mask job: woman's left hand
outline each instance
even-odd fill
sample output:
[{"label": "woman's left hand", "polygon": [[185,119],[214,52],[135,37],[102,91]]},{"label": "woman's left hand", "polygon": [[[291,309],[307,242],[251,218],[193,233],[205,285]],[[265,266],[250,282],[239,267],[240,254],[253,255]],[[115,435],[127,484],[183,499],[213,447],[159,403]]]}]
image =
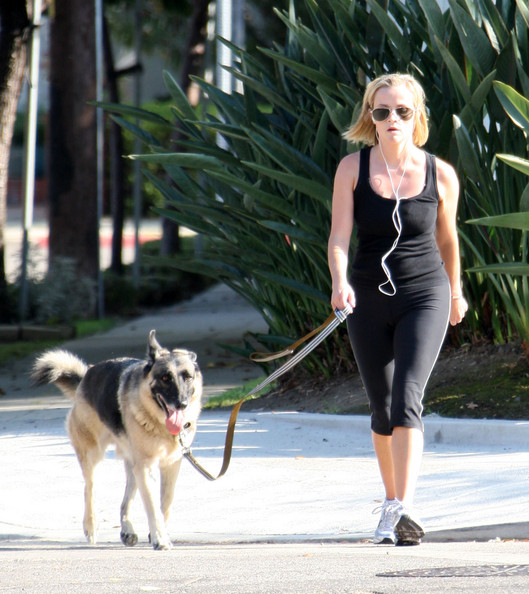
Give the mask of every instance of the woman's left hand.
[{"label": "woman's left hand", "polygon": [[459,296],[461,297],[451,298],[450,323],[453,327],[462,321],[468,309],[468,304],[466,300],[463,296]]}]

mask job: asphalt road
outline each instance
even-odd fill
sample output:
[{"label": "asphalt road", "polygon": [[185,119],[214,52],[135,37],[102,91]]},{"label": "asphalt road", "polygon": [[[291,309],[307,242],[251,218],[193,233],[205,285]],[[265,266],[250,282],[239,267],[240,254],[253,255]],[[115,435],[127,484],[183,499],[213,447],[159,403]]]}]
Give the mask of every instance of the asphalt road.
[{"label": "asphalt road", "polygon": [[[63,425],[70,404],[52,387],[31,390],[26,373],[32,361],[22,361],[0,372],[0,455],[2,474],[0,485],[0,592],[60,593],[149,592],[251,593],[256,592],[338,592],[383,594],[425,592],[520,593],[529,591],[529,516],[528,511],[529,455],[528,422],[461,422],[447,419],[426,419],[426,448],[416,503],[428,532],[424,543],[417,547],[374,546],[369,542],[378,518],[371,513],[381,499],[380,485],[366,418],[251,411],[241,414],[236,433],[233,462],[226,476],[216,483],[207,482],[187,464],[181,472],[169,526],[175,547],[170,551],[153,551],[148,542],[145,515],[138,497],[133,514],[140,541],[133,549],[119,544],[119,506],[124,485],[122,464],[111,449],[96,473],[96,507],[99,520],[99,545],[84,545],[81,525],[83,486],[79,469]],[[143,355],[149,330],[157,327],[159,340],[166,346],[191,346],[198,352],[209,395],[260,374],[259,370],[220,349],[217,343],[240,339],[244,328],[262,332],[262,321],[226,288],[215,288],[196,299],[131,322],[102,335],[68,342],[64,346],[92,362],[115,355]],[[213,471],[220,464],[227,412],[204,411],[193,451]]]},{"label": "asphalt road", "polygon": [[0,547],[0,591],[34,593],[104,593],[143,592],[212,594],[217,593],[349,593],[353,594],[438,593],[527,593],[529,581],[529,544],[514,542],[424,544],[413,548],[382,547],[361,543],[334,543],[214,544],[178,545],[171,551],[155,552],[146,543],[134,549],[108,545],[92,547],[25,542]]}]

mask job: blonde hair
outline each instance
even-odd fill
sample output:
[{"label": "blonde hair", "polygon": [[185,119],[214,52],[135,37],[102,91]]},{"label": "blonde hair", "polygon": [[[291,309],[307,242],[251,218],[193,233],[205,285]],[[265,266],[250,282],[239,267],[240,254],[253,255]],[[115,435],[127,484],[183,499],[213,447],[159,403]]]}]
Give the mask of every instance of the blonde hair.
[{"label": "blonde hair", "polygon": [[406,85],[413,95],[415,112],[414,119],[413,143],[417,146],[423,146],[428,138],[428,125],[425,104],[425,97],[424,90],[415,78],[407,74],[394,73],[382,75],[370,82],[365,89],[361,111],[357,121],[342,135],[347,141],[362,142],[371,146],[377,144],[376,129],[369,111],[373,108],[375,94],[381,87],[396,87],[402,85]]}]

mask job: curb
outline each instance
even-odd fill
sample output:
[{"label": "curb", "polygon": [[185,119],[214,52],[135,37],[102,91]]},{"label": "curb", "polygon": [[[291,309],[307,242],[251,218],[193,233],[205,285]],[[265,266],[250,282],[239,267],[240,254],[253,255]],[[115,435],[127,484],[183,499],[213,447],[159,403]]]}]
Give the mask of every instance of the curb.
[{"label": "curb", "polygon": [[76,331],[74,326],[57,326],[21,325],[0,325],[0,342],[31,341],[52,340],[65,340],[75,338]]},{"label": "curb", "polygon": [[[474,419],[457,419],[437,417],[432,415],[423,418],[425,429],[425,444],[430,445],[442,444],[467,447],[472,446],[484,448],[495,447],[515,448],[521,450],[529,450],[529,421]],[[366,438],[370,438],[370,416],[356,415],[328,415],[313,413],[281,412],[262,413],[274,415],[274,419],[284,422],[339,429],[353,432],[357,434],[365,434]]]}]

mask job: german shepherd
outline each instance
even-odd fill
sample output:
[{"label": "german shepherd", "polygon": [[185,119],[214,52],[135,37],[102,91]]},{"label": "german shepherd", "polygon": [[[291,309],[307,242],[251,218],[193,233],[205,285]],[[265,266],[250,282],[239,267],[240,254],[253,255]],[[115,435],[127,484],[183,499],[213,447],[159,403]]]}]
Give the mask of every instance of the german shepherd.
[{"label": "german shepherd", "polygon": [[[85,509],[83,525],[87,540],[94,545],[96,541],[93,502],[93,478],[95,466],[103,459],[107,447],[112,443],[116,444],[116,453],[124,459],[126,478],[125,494],[121,506],[121,541],[127,546],[133,546],[139,541],[129,518],[131,502],[139,487],[148,520],[151,542],[155,550],[172,548],[166,529],[175,486],[183,455],[183,442],[189,446],[196,432],[196,425],[201,408],[202,376],[196,361],[197,355],[190,351],[177,349],[170,351],[160,346],[155,337],[155,330],[150,330],[146,360],[119,358],[111,359],[89,366],[70,352],[58,349],[44,352],[36,361],[31,374],[36,385],[54,383],[74,402],[66,422],[67,429],[81,467],[85,482]],[[160,468],[161,510],[155,505],[153,492],[154,482],[149,470],[156,465]]]}]

